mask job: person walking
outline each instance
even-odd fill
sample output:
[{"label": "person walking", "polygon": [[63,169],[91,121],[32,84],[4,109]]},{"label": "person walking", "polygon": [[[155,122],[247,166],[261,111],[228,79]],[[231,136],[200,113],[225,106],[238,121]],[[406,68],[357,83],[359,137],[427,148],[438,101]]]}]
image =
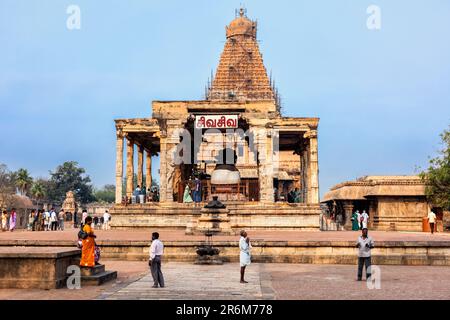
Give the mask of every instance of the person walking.
[{"label": "person walking", "polygon": [[76,210],[73,214],[73,222],[74,228],[78,228],[78,213]]},{"label": "person walking", "polygon": [[201,206],[200,204],[202,200],[202,183],[198,176],[196,176],[194,180],[193,201],[194,199],[195,205],[195,207]]},{"label": "person walking", "polygon": [[86,217],[85,222],[82,228],[82,232],[83,230],[87,236],[85,239],[82,239],[82,254],[80,264],[81,267],[95,267],[95,241],[96,235],[94,234],[94,230],[91,226],[93,221],[92,217]]},{"label": "person walking", "polygon": [[103,226],[103,230],[109,230],[110,228],[109,223],[111,216],[108,211],[109,210],[105,210],[105,212],[103,216],[103,221],[104,219],[103,223],[102,228]]},{"label": "person walking", "polygon": [[361,215],[361,227],[362,229],[367,228],[368,228],[368,224],[369,216],[365,210],[363,210],[363,213]]},{"label": "person walking", "polygon": [[28,217],[28,223],[27,230],[30,231],[34,231],[34,225],[33,227],[34,223],[35,215],[36,210],[34,209],[32,209]]},{"label": "person walking", "polygon": [[249,283],[244,279],[245,275],[245,270],[248,265],[250,265],[251,261],[251,257],[250,252],[251,247],[250,240],[245,229],[240,232],[241,237],[239,242],[240,256],[240,283]]},{"label": "person walking", "polygon": [[64,224],[66,217],[66,215],[63,209],[61,209],[58,215],[58,219],[59,221],[58,226],[59,230],[64,231]]},{"label": "person walking", "polygon": [[183,200],[184,203],[191,203],[193,202],[192,198],[190,194],[190,190],[189,183],[187,183],[184,191]]},{"label": "person walking", "polygon": [[82,224],[84,225],[86,222],[85,221],[88,216],[87,210],[85,208],[82,212]]},{"label": "person walking", "polygon": [[431,209],[427,217],[428,218],[428,222],[430,227],[431,234],[434,234],[435,227],[436,215]]},{"label": "person walking", "polygon": [[163,255],[164,247],[163,243],[159,239],[159,233],[155,231],[152,235],[152,243],[150,247],[150,253],[149,264],[151,271],[152,276],[154,283],[153,288],[158,288],[158,284],[162,288],[165,286],[164,279],[161,269],[161,256]]},{"label": "person walking", "polygon": [[9,219],[9,231],[13,232],[15,230],[17,217],[16,209],[14,208],[12,208],[11,213]]},{"label": "person walking", "polygon": [[351,219],[352,223],[352,230],[354,231],[358,231],[360,229],[359,226],[358,215],[355,211],[352,215]]},{"label": "person walking", "polygon": [[361,281],[362,279],[363,268],[365,264],[366,277],[367,281],[371,276],[371,249],[374,248],[374,242],[372,238],[368,236],[368,229],[363,227],[362,231],[362,235],[358,237],[356,246],[359,250],[358,251],[358,266],[357,281]]},{"label": "person walking", "polygon": [[51,227],[51,231],[55,231],[57,230],[57,226],[58,218],[56,213],[53,207],[50,212],[50,219]]},{"label": "person walking", "polygon": [[39,209],[38,210],[36,218],[36,231],[42,231],[43,229],[43,210]]},{"label": "person walking", "polygon": [[49,213],[46,209],[42,214],[43,214],[43,229],[44,231],[48,231],[49,219]]},{"label": "person walking", "polygon": [[8,215],[6,210],[3,210],[1,220],[1,227],[2,231],[7,231],[8,229]]}]

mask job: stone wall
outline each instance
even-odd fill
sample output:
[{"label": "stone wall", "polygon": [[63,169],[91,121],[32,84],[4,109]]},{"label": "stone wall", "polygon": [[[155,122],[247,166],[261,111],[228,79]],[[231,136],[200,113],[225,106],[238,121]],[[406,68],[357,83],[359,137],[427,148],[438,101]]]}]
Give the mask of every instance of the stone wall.
[{"label": "stone wall", "polygon": [[[295,204],[269,204],[265,205],[261,204],[237,204],[226,206],[230,211],[229,215],[231,227],[237,232],[243,228],[252,230],[319,230],[319,221],[320,209],[319,205]],[[111,211],[112,216],[111,225],[112,229],[153,228],[168,228],[185,229],[188,224],[196,221],[201,214],[199,208],[195,209],[190,204],[174,204],[172,205],[156,204],[152,205],[115,206]]]},{"label": "stone wall", "polygon": [[391,230],[414,231],[422,231],[422,221],[424,217],[426,217],[429,209],[425,197],[378,197],[377,202],[376,211],[373,217],[373,228],[376,230]]}]

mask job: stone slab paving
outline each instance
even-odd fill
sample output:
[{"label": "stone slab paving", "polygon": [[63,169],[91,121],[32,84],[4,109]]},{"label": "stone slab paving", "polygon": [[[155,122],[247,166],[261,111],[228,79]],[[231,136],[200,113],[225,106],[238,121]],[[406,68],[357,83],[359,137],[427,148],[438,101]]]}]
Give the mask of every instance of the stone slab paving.
[{"label": "stone slab paving", "polygon": [[261,272],[267,274],[275,294],[275,299],[292,300],[310,300],[314,299],[321,300],[407,300],[411,299],[426,300],[450,300],[450,267],[430,266],[393,266],[385,265],[379,266],[380,274],[379,289],[369,289],[365,281],[356,281],[357,266],[339,265],[317,265],[295,264],[264,264]]},{"label": "stone slab paving", "polygon": [[163,288],[152,288],[153,282],[151,275],[148,274],[135,282],[117,291],[111,292],[105,292],[97,299],[119,300],[123,299],[142,300],[154,299],[159,300],[169,299],[174,300],[182,299],[195,300],[214,300],[218,299],[229,300],[256,299],[268,299],[273,298],[267,285],[261,277],[260,264],[252,264],[248,269],[246,273],[246,280],[250,283],[244,284],[239,283],[240,269],[239,264],[235,263],[226,264],[217,266],[197,265],[185,263],[171,263],[163,264],[162,270],[165,277],[166,286]]},{"label": "stone slab paving", "polygon": [[118,280],[96,287],[84,287],[79,290],[59,289],[44,290],[34,289],[0,289],[0,300],[9,299],[50,299],[75,300],[96,299],[183,299],[194,300],[217,299],[231,300],[242,299],[282,299],[305,300],[315,299],[324,300],[334,299],[343,300],[376,300],[381,299],[394,300],[417,299],[450,300],[450,267],[432,266],[380,266],[381,274],[380,289],[368,289],[365,282],[356,282],[356,266],[350,265],[286,264],[272,263],[262,264],[254,263],[249,266],[246,273],[249,284],[239,284],[239,263],[228,263],[221,266],[197,266],[190,263],[163,263],[163,271],[165,275],[167,288],[151,288],[152,282],[146,262],[128,261],[103,261],[107,269],[118,270]]}]

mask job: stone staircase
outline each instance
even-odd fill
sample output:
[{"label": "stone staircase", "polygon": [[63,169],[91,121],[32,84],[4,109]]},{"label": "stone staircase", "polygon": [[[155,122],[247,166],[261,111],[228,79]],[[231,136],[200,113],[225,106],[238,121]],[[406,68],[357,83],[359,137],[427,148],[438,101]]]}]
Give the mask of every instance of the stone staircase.
[{"label": "stone staircase", "polygon": [[105,265],[100,264],[93,267],[81,267],[81,281],[82,285],[89,286],[98,286],[109,281],[117,279],[117,271],[105,271]]}]

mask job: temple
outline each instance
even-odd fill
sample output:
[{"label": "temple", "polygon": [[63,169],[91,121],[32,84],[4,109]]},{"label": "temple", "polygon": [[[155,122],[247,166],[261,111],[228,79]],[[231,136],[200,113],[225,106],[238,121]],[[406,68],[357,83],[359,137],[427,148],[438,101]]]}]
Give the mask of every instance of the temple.
[{"label": "temple", "polygon": [[[320,212],[319,195],[317,130],[319,118],[282,117],[278,92],[266,71],[257,41],[257,24],[246,16],[242,8],[238,15],[226,28],[226,42],[215,73],[205,89],[205,99],[197,101],[152,101],[152,117],[135,119],[115,119],[117,136],[116,149],[116,203],[111,212],[114,216],[112,228],[153,227],[184,228],[188,224],[195,224],[200,211],[191,203],[183,203],[183,195],[186,185],[192,183],[195,176],[201,179],[201,196],[204,203],[210,201],[214,195],[227,204],[232,228],[281,229],[318,229]],[[220,152],[226,149],[232,149],[237,157],[235,167],[239,171],[240,181],[235,184],[220,184],[211,180],[211,174],[215,170]],[[144,202],[133,195],[137,185],[149,192],[152,184],[152,156],[159,156],[160,161],[159,194],[157,200],[146,195]],[[124,167],[124,150],[126,154],[126,163]]]},{"label": "temple", "polygon": [[429,232],[429,225],[426,219],[428,212],[431,210],[437,214],[436,229],[443,232],[443,212],[442,208],[435,207],[427,201],[425,190],[425,184],[419,176],[411,176],[403,175],[401,176],[365,176],[352,181],[343,182],[332,187],[329,192],[325,193],[321,203],[327,205],[329,213],[335,217],[340,217],[341,223],[346,230],[351,230],[352,224],[351,219],[352,213],[357,210],[360,212],[366,211],[369,215],[369,221],[368,225],[371,230],[394,231],[424,231]]}]

